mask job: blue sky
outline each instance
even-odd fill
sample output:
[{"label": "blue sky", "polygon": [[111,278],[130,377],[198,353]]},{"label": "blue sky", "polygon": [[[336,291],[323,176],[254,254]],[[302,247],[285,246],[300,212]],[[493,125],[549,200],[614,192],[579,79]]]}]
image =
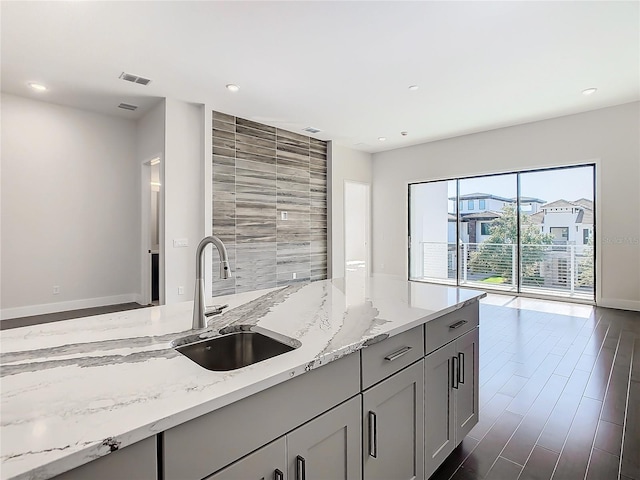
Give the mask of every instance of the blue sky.
[{"label": "blue sky", "polygon": [[[572,201],[581,198],[593,199],[593,167],[578,167],[572,168],[525,173],[521,175],[521,194],[525,196],[536,197],[549,202],[561,199]],[[516,197],[516,174],[511,174],[467,179],[460,180],[461,194],[481,192],[511,198]],[[449,196],[455,195],[455,182],[449,182]]]}]

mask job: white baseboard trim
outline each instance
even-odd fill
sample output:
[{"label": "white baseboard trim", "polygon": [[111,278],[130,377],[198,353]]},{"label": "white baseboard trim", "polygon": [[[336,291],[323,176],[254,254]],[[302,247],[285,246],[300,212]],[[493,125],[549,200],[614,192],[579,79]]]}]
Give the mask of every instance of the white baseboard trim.
[{"label": "white baseboard trim", "polygon": [[636,311],[640,311],[640,301],[626,300],[620,299],[602,298],[597,302],[597,306],[618,309]]},{"label": "white baseboard trim", "polygon": [[29,306],[0,309],[0,320],[52,313],[73,310],[125,303],[134,302],[140,303],[141,298],[141,294],[132,293],[113,296],[76,300],[52,303]]}]

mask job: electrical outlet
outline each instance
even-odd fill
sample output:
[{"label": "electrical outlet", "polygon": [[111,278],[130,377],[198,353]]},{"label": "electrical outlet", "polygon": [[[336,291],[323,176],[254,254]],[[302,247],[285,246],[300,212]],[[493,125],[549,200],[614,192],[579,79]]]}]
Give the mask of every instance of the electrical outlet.
[{"label": "electrical outlet", "polygon": [[56,295],[60,294],[60,286],[56,285],[54,285],[52,291],[53,294]]},{"label": "electrical outlet", "polygon": [[293,272],[292,277],[292,279],[297,279],[297,273],[295,272]]},{"label": "electrical outlet", "polygon": [[178,286],[178,295],[184,295],[184,286]]},{"label": "electrical outlet", "polygon": [[286,211],[281,211],[281,220],[287,220],[288,218],[288,212]]}]

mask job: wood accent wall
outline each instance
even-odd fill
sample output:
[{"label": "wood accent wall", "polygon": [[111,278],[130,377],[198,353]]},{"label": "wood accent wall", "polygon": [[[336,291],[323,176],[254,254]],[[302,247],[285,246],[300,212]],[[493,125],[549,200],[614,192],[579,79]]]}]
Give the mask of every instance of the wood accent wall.
[{"label": "wood accent wall", "polygon": [[214,111],[212,124],[213,158],[213,234],[219,237],[227,246],[234,278],[227,280],[219,280],[219,256],[214,252],[213,271],[213,296],[280,286],[297,282],[318,280],[327,278],[327,143],[317,139]]}]

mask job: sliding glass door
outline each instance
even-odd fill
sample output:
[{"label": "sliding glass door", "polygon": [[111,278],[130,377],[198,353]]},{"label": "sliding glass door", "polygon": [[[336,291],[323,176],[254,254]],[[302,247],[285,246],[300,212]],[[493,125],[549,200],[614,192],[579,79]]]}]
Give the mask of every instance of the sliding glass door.
[{"label": "sliding glass door", "polygon": [[478,287],[486,289],[593,300],[595,292],[595,247],[594,165],[588,165],[430,182],[409,184],[409,280]]},{"label": "sliding glass door", "polygon": [[590,299],[594,298],[594,167],[587,166],[520,173],[520,292],[535,293]]}]

